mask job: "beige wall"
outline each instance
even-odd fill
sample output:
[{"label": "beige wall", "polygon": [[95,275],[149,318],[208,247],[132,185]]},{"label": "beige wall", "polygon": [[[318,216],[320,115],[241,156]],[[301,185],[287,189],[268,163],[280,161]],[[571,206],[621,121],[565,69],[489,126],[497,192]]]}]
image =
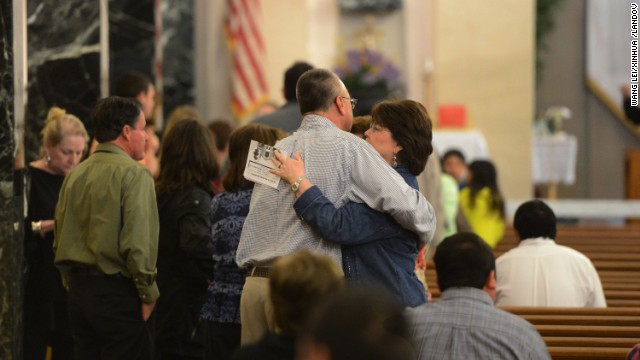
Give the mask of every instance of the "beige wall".
[{"label": "beige wall", "polygon": [[[532,194],[531,169],[531,128],[534,98],[534,0],[496,0],[488,1],[466,0],[457,1],[443,0],[429,0],[429,6],[415,6],[414,2],[423,0],[407,0],[413,8],[434,13],[421,15],[423,19],[434,19],[433,34],[427,34],[423,27],[415,30],[403,29],[399,14],[379,17],[377,26],[381,26],[386,41],[407,45],[406,37],[415,36],[415,31],[423,31],[424,44],[433,43],[433,52],[426,53],[406,51],[404,55],[412,58],[403,60],[401,55],[394,54],[400,63],[422,64],[431,60],[435,65],[432,84],[427,84],[429,99],[421,99],[432,108],[431,113],[435,115],[437,104],[448,103],[466,103],[471,125],[481,130],[486,136],[491,156],[498,168],[502,190],[506,198],[529,198]],[[307,60],[319,67],[331,67],[337,55],[340,44],[349,38],[362,22],[354,17],[339,17],[335,0],[269,0],[263,2],[263,29],[267,47],[266,66],[271,98],[281,103],[283,99],[281,92],[283,71],[295,60]],[[421,65],[407,70],[405,76],[412,79],[425,76]]]},{"label": "beige wall", "polygon": [[280,104],[284,103],[284,98],[282,94],[283,78],[284,71],[296,60],[308,60],[308,42],[309,32],[307,18],[307,10],[305,1],[277,0],[262,1],[263,11],[263,32],[267,50],[266,59],[264,59],[267,79],[269,86],[270,98]]},{"label": "beige wall", "polygon": [[467,106],[469,124],[483,132],[487,140],[491,157],[498,169],[499,183],[506,198],[528,198],[532,196],[531,166],[531,129],[534,107],[534,16],[535,2],[531,0],[512,0],[490,1],[464,0],[455,1],[443,0],[434,0],[435,22],[434,43],[435,79],[433,84],[436,104],[459,103]]}]

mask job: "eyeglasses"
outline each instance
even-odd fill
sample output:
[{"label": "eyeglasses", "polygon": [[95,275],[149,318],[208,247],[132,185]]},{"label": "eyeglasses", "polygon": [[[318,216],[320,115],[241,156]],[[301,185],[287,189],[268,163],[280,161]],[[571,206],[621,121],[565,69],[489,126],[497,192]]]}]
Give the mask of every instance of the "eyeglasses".
[{"label": "eyeglasses", "polygon": [[371,132],[379,132],[386,131],[390,132],[390,130],[374,123],[371,123],[370,128],[369,128]]},{"label": "eyeglasses", "polygon": [[341,98],[349,100],[351,104],[352,110],[355,109],[356,105],[358,101],[358,99],[354,98],[344,97],[346,96],[340,96]]}]

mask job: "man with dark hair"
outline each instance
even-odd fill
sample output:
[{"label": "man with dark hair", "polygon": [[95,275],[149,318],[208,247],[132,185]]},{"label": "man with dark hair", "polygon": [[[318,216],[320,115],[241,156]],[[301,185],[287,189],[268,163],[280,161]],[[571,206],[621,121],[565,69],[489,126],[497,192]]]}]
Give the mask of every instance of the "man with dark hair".
[{"label": "man with dark hair", "polygon": [[134,98],[141,104],[146,119],[149,120],[153,118],[153,113],[155,106],[155,97],[156,93],[155,88],[149,78],[144,75],[139,73],[132,72],[125,74],[118,79],[114,87],[113,95],[128,98]]},{"label": "man with dark hair", "polygon": [[159,225],[154,185],[150,172],[136,161],[142,159],[148,137],[145,131],[145,118],[139,103],[132,99],[110,97],[99,101],[91,114],[98,144],[96,152],[67,176],[61,189],[55,215],[55,262],[69,291],[69,315],[74,342],[76,359],[152,359],[153,345],[146,322],[153,311],[159,292],[155,280]]},{"label": "man with dark hair", "polygon": [[531,324],[517,316],[496,308],[493,303],[496,291],[496,281],[495,260],[492,250],[480,237],[473,233],[459,233],[444,239],[437,248],[434,257],[438,285],[442,293],[439,301],[406,310],[405,314],[410,323],[411,335],[418,353],[418,359],[458,359],[462,358],[481,359],[550,359],[546,346],[540,335]]},{"label": "man with dark hair", "polygon": [[518,246],[497,258],[498,281],[497,304],[503,306],[538,306],[561,307],[606,307],[606,302],[598,273],[589,258],[577,251],[568,247],[556,244],[556,218],[551,208],[541,200],[530,200],[519,206],[514,217],[514,227],[519,240]]},{"label": "man with dark hair", "polygon": [[298,104],[296,100],[296,84],[301,75],[307,71],[313,69],[313,66],[305,62],[296,62],[286,70],[284,77],[284,86],[282,90],[285,98],[286,102],[283,106],[274,112],[255,118],[253,122],[264,124],[273,127],[278,128],[289,133],[291,133],[299,128],[302,118]]},{"label": "man with dark hair", "polygon": [[422,243],[428,243],[432,237],[435,225],[434,209],[419,192],[408,185],[404,180],[379,154],[372,146],[348,132],[351,128],[356,100],[351,98],[344,84],[336,74],[326,69],[312,69],[303,74],[297,82],[297,96],[303,118],[300,129],[275,145],[282,154],[299,154],[304,160],[306,174],[290,185],[285,181],[280,181],[277,189],[256,183],[253,191],[249,212],[244,224],[235,260],[240,267],[249,268],[241,299],[242,343],[256,340],[268,329],[274,329],[273,315],[267,300],[268,288],[267,279],[272,263],[279,257],[303,248],[315,250],[330,256],[337,264],[342,265],[342,255],[340,246],[322,239],[312,228],[299,219],[294,209],[295,194],[306,181],[315,184],[334,205],[339,207],[350,201],[366,204],[375,210],[389,214],[404,228],[415,233]]}]

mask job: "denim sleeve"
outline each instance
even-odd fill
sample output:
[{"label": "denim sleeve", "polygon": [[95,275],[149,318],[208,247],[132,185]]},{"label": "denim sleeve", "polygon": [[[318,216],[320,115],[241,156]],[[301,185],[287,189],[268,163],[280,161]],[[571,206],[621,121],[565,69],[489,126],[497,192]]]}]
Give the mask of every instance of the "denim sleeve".
[{"label": "denim sleeve", "polygon": [[391,216],[372,209],[365,204],[350,202],[338,208],[325,197],[317,186],[312,186],[299,197],[294,204],[294,208],[299,218],[309,224],[317,234],[329,241],[343,245],[353,245],[362,244],[386,238],[398,232],[399,226]]}]

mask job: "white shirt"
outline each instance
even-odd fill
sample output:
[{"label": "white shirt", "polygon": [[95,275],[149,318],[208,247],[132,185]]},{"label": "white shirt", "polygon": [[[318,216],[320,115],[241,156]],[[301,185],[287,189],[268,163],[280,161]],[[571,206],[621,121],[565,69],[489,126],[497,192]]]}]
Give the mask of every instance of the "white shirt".
[{"label": "white shirt", "polygon": [[[277,143],[276,147],[287,154],[299,151],[305,163],[305,173],[309,180],[320,189],[327,198],[338,207],[350,201],[364,203],[376,210],[388,213],[403,227],[417,234],[423,242],[428,243],[433,236],[435,228],[435,214],[432,206],[418,191],[410,187],[396,171],[365,141],[338,128],[326,118],[316,115],[308,115],[303,118],[301,126],[295,133]],[[310,226],[297,217],[293,205],[295,197],[286,181],[281,180],[277,189],[259,184],[254,185],[249,212],[244,224],[236,255],[236,262],[240,267],[269,265],[278,257],[304,248],[320,252],[331,257],[342,267],[340,246],[324,240],[314,233]]]},{"label": "white shirt", "polygon": [[597,271],[589,259],[581,253],[571,248],[557,244],[553,239],[545,238],[534,238],[520,241],[518,246],[499,257],[496,261],[497,291],[496,305],[501,306],[536,306],[559,307],[607,307],[601,283]]}]

